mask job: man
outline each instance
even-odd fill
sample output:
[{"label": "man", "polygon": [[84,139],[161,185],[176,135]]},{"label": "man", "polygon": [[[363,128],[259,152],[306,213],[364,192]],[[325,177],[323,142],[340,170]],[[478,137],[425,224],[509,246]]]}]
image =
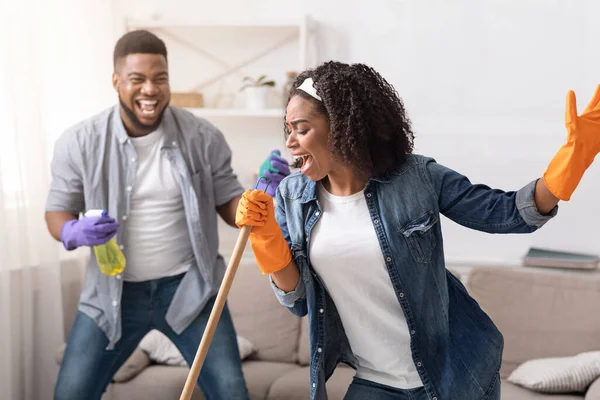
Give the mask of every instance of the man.
[{"label": "man", "polygon": [[[221,132],[209,123],[182,109],[169,106],[170,92],[166,46],[157,36],[145,31],[133,31],[120,38],[114,49],[113,84],[120,103],[67,130],[57,141],[51,167],[52,179],[46,207],[46,220],[49,232],[69,250],[82,246],[100,245],[115,237],[126,257],[127,265],[123,273],[112,276],[101,274],[95,257],[91,257],[77,315],[68,340],[55,391],[55,399],[99,399],[113,376],[149,330],[158,329],[171,339],[191,366],[225,271],[224,259],[218,254],[217,214],[231,226],[235,226],[235,212],[243,189],[230,165],[231,152]],[[249,399],[242,371],[236,334],[229,311],[225,306],[197,383],[208,399]],[[266,165],[278,164],[280,172],[271,176],[270,193],[288,172],[286,161],[271,153]],[[77,218],[81,213],[91,209],[104,209],[109,216]]]}]

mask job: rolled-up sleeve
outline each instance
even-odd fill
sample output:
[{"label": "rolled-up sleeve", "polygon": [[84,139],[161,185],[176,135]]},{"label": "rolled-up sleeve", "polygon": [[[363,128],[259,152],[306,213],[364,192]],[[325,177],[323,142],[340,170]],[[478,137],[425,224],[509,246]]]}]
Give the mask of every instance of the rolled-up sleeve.
[{"label": "rolled-up sleeve", "polygon": [[291,308],[295,306],[297,301],[305,298],[306,293],[304,284],[301,278],[298,283],[295,289],[289,292],[285,292],[278,287],[274,282],[270,274],[269,278],[274,292],[277,298],[282,305]]},{"label": "rolled-up sleeve", "polygon": [[229,202],[230,200],[243,193],[244,189],[240,183],[231,165],[232,153],[230,148],[226,141],[222,132],[215,127],[211,127],[213,135],[211,135],[211,142],[209,146],[208,152],[212,171],[212,175],[216,206],[220,206]]},{"label": "rolled-up sleeve", "polygon": [[[269,276],[272,288],[279,302],[297,316],[303,316],[307,314],[306,301],[306,289],[301,276],[294,290],[287,292],[280,289],[274,282],[271,275]],[[291,250],[291,240],[287,222],[285,204],[281,190],[286,183],[285,179],[276,191],[275,206],[275,215],[277,222],[288,245]]]},{"label": "rolled-up sleeve", "polygon": [[46,211],[64,211],[77,215],[84,210],[84,199],[82,169],[81,161],[82,157],[78,144],[76,136],[73,132],[65,132],[56,142],[54,148],[53,157],[51,163],[51,182],[45,208]]},{"label": "rolled-up sleeve", "polygon": [[553,208],[548,214],[540,214],[535,203],[535,191],[537,182],[537,178],[516,192],[516,202],[517,208],[521,216],[528,225],[537,227],[541,227],[558,213],[558,205]]}]

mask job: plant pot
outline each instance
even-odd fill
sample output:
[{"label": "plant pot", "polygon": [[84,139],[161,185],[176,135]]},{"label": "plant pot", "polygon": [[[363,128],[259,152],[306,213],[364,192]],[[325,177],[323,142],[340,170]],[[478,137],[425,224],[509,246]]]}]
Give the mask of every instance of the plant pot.
[{"label": "plant pot", "polygon": [[265,86],[257,87],[252,86],[245,89],[246,103],[246,108],[256,110],[261,109],[265,109],[267,101],[268,87]]}]

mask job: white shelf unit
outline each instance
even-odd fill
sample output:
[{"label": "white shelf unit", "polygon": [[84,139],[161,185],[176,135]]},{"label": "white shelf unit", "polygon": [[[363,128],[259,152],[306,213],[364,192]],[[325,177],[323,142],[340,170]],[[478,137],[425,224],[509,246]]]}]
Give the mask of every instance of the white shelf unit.
[{"label": "white shelf unit", "polygon": [[[241,75],[241,71],[256,61],[276,53],[278,49],[292,42],[297,42],[297,59],[293,69],[287,68],[299,72],[316,64],[316,43],[315,39],[316,23],[307,14],[298,18],[288,19],[254,19],[190,20],[164,20],[158,19],[144,20],[125,18],[125,31],[144,29],[151,31],[160,37],[165,38],[180,44],[190,50],[190,54],[203,57],[214,64],[222,67],[220,72],[214,73],[212,77],[199,74],[190,78],[190,85],[187,91],[200,91],[204,94],[203,88],[218,85],[221,80],[236,74]],[[196,28],[213,29],[222,33],[226,30],[254,29],[269,29],[274,38],[281,32],[283,39],[267,48],[259,50],[253,55],[248,57],[244,60],[231,64],[197,44],[182,36],[180,32],[188,32]],[[216,106],[212,104],[206,104],[206,98],[204,108],[187,108],[196,115],[207,118],[283,118],[284,114],[283,108],[272,107],[264,109],[247,109],[237,104],[227,107]],[[242,35],[239,39],[239,50],[244,50],[248,45],[248,39]],[[281,89],[285,81],[279,80],[276,85]],[[193,85],[193,80],[204,79],[201,83]],[[232,91],[229,96],[235,96]],[[215,42],[219,38],[214,36]],[[175,32],[179,31],[180,35]]]},{"label": "white shelf unit", "polygon": [[267,118],[284,118],[284,110],[277,108],[271,108],[259,110],[253,110],[240,108],[238,109],[212,108],[186,108],[196,115],[202,117],[244,117]]}]

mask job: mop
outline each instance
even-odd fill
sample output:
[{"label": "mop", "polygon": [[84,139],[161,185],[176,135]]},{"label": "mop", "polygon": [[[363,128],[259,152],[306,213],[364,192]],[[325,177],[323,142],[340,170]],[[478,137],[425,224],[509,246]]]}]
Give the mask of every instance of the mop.
[{"label": "mop", "polygon": [[[232,284],[249,237],[252,227],[250,226],[243,226],[240,231],[220,287],[206,327],[187,378],[181,395],[179,400],[189,400],[192,394],[212,340],[230,289]],[[300,168],[303,159],[299,158],[293,161],[289,166],[293,168]],[[268,178],[262,177],[255,183],[254,190],[259,184],[263,178],[266,182],[265,192],[271,182]]]},{"label": "mop", "polygon": [[181,395],[180,400],[189,400],[192,394],[201,369],[218,323],[236,272],[250,234],[251,226],[246,225],[241,228],[222,282],[220,287],[206,327],[190,370]]}]

